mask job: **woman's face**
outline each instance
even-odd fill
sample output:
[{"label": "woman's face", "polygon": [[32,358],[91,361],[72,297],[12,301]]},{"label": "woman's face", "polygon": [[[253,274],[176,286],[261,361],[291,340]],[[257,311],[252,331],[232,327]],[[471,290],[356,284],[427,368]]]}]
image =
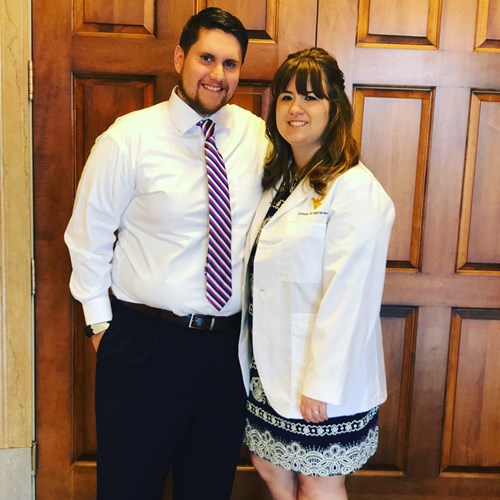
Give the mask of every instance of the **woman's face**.
[{"label": "woman's face", "polygon": [[286,89],[278,96],[276,110],[276,121],[278,130],[282,137],[291,145],[294,155],[299,152],[303,155],[306,154],[310,159],[320,146],[320,139],[329,121],[330,102],[325,98],[319,98],[312,92],[312,88],[308,80],[307,92],[306,96],[299,94],[296,88],[295,77],[293,77]]}]

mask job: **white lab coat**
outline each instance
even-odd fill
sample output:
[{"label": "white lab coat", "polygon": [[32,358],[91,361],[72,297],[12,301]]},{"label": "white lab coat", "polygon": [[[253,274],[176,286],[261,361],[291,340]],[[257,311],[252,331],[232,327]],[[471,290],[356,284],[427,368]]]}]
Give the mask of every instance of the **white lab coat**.
[{"label": "white lab coat", "polygon": [[[249,339],[246,317],[248,298],[248,279],[244,281],[243,328],[240,344],[240,360],[247,390],[249,385],[249,364],[251,356],[251,344],[263,387],[271,405],[281,416],[301,419],[300,402],[302,395],[326,402],[329,416],[350,415],[367,410],[383,402],[387,395],[380,321],[380,310],[389,241],[395,213],[393,203],[371,172],[360,163],[331,183],[324,197],[320,197],[305,181],[298,186],[263,229],[259,241],[254,263],[253,320],[253,338]],[[246,263],[263,219],[275,194],[275,189],[264,193],[249,231],[245,253]]]}]

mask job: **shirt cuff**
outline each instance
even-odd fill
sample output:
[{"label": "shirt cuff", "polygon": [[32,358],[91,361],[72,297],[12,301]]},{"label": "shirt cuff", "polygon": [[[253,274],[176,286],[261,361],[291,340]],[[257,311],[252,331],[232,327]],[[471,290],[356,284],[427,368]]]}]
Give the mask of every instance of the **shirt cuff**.
[{"label": "shirt cuff", "polygon": [[108,322],[112,320],[112,313],[110,299],[108,295],[104,297],[100,297],[89,301],[82,304],[85,321],[87,325],[104,322]]}]

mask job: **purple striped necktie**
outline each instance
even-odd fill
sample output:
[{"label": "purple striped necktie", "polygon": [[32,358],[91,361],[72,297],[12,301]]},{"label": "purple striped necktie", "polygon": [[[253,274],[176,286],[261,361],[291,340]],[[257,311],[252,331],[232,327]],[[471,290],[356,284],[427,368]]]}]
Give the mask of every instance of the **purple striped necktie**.
[{"label": "purple striped necktie", "polygon": [[208,242],[207,257],[205,269],[206,281],[206,298],[219,312],[232,296],[232,265],[231,242],[231,220],[230,195],[226,169],[223,159],[216,146],[214,136],[215,123],[209,119],[201,120],[197,125],[201,127],[205,136],[205,142],[204,149],[207,173],[208,195]]}]

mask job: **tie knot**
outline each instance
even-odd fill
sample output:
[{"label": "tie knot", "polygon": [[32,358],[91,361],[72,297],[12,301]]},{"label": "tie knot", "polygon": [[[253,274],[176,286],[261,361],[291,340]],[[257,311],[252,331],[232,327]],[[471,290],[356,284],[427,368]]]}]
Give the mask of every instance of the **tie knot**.
[{"label": "tie knot", "polygon": [[210,119],[205,119],[198,122],[197,125],[200,126],[203,131],[204,134],[207,139],[212,137],[214,130],[215,123]]}]

